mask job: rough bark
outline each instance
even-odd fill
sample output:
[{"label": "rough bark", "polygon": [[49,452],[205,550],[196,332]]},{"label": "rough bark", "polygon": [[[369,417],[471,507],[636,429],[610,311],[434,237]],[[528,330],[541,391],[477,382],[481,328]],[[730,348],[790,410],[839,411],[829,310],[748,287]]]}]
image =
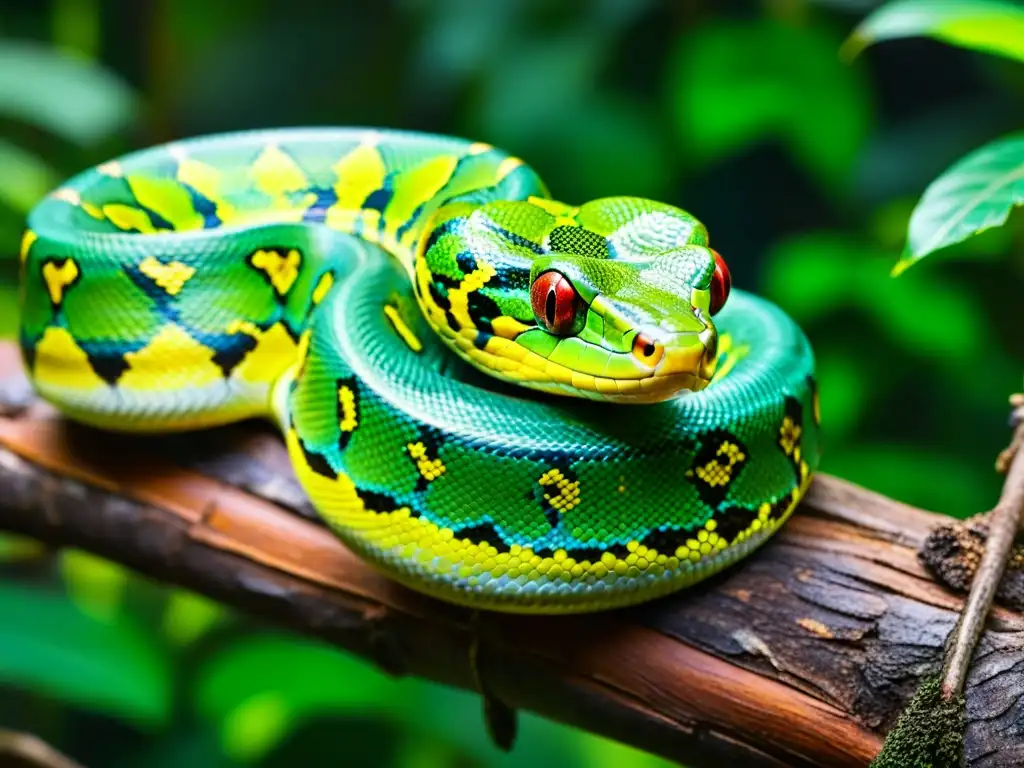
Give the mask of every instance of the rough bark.
[{"label": "rough bark", "polygon": [[[248,424],[191,435],[142,439],[95,432],[63,421],[29,395],[11,347],[0,350],[0,434],[0,528],[97,553],[156,578],[188,587],[249,613],[328,640],[397,674],[411,674],[473,690],[470,647],[479,641],[478,667],[488,692],[504,703],[587,729],[694,766],[864,766],[878,752],[884,733],[923,677],[936,672],[963,599],[935,583],[918,562],[916,549],[941,518],[828,476],[819,476],[797,514],[763,550],[705,584],[639,608],[575,617],[478,616],[399,587],[359,560],[318,523],[295,480],[279,439],[267,426]],[[967,765],[973,768],[1024,765],[1024,616],[997,606],[990,618],[967,680]]]}]

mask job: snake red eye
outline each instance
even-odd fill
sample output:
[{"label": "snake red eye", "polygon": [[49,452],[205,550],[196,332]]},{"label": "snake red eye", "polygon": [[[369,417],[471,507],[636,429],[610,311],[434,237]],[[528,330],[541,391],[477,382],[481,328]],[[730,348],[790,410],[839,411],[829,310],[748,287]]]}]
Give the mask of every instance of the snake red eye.
[{"label": "snake red eye", "polygon": [[731,277],[727,266],[724,260],[716,250],[710,249],[715,259],[715,268],[710,287],[710,314],[714,316],[724,305],[729,295],[731,287]]},{"label": "snake red eye", "polygon": [[568,335],[574,327],[579,306],[578,295],[575,289],[566,277],[557,271],[548,271],[538,276],[534,281],[531,288],[531,302],[533,311],[538,323],[552,333],[558,335]]}]

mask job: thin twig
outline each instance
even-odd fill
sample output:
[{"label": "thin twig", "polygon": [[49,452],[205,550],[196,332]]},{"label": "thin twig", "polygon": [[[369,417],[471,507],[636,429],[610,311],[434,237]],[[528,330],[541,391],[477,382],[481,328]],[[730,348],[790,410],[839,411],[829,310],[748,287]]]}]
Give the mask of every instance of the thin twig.
[{"label": "thin twig", "polygon": [[0,730],[0,765],[11,765],[36,766],[40,768],[83,768],[80,764],[63,755],[37,737],[30,734],[4,730]]},{"label": "thin twig", "polygon": [[[960,695],[963,691],[968,669],[1011,552],[1024,508],[1024,450],[1019,450],[1024,441],[1024,419],[1015,419],[1015,433],[1009,448],[1000,455],[1001,461],[1005,456],[1009,459],[1006,479],[997,505],[988,516],[988,535],[984,553],[955,632],[955,639],[946,663],[942,686],[942,697],[947,700]],[[1010,401],[1016,416],[1024,405],[1024,395],[1014,395]]]},{"label": "thin twig", "polygon": [[1016,394],[1010,397],[1010,402],[1012,409],[1010,423],[1015,430],[1014,436],[1010,444],[998,457],[996,463],[997,472],[1004,473],[1008,472],[1012,460],[1024,447],[1024,430],[1019,428],[1024,422],[1024,394]]}]

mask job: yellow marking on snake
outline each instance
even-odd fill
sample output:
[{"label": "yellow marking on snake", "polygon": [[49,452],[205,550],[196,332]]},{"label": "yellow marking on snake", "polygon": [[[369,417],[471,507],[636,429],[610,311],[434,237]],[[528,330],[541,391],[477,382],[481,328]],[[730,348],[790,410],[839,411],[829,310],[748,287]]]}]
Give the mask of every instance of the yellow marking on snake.
[{"label": "yellow marking on snake", "polygon": [[258,383],[273,383],[290,364],[296,360],[300,349],[283,324],[277,323],[264,331],[251,322],[235,320],[228,327],[227,332],[231,334],[243,333],[255,339],[257,344],[231,372],[231,378]]},{"label": "yellow marking on snake", "polygon": [[293,159],[274,144],[268,144],[254,161],[250,169],[250,175],[257,189],[274,198],[279,198],[291,192],[303,191],[309,188],[309,180]]},{"label": "yellow marking on snake", "polygon": [[[717,451],[716,457],[704,465],[688,471],[687,476],[695,475],[710,486],[715,487],[727,485],[732,480],[734,467],[741,463],[747,458],[736,444],[727,440],[722,442]],[[724,462],[718,459],[724,456]]]},{"label": "yellow marking on snake", "polygon": [[72,258],[67,258],[59,265],[54,261],[47,261],[42,268],[42,276],[47,288],[50,299],[55,307],[61,304],[69,288],[80,277],[80,272],[76,262]]},{"label": "yellow marking on snake", "polygon": [[122,230],[136,230],[143,234],[153,234],[157,231],[148,215],[141,209],[117,203],[102,206],[102,214],[117,227]]},{"label": "yellow marking on snake", "polygon": [[258,250],[252,255],[250,260],[252,265],[266,274],[276,292],[281,296],[286,295],[297,279],[301,261],[301,255],[297,249],[291,249],[284,257],[279,252],[268,250]]},{"label": "yellow marking on snake", "polygon": [[20,248],[20,260],[22,264],[26,261],[32,246],[38,239],[38,235],[31,230],[26,230],[23,235]]},{"label": "yellow marking on snake", "polygon": [[[386,234],[394,240],[397,235],[397,230],[412,218],[420,205],[434,198],[452,177],[459,159],[453,155],[445,155],[426,161],[406,173],[387,206],[385,216],[388,223]],[[405,243],[411,243],[419,239],[419,234],[415,227],[410,227],[405,236]]]},{"label": "yellow marking on snake", "polygon": [[85,391],[108,388],[106,382],[98,376],[89,363],[86,353],[80,348],[71,334],[64,328],[50,326],[45,331],[41,339],[36,346],[34,369],[34,375],[41,384]]},{"label": "yellow marking on snake", "polygon": [[499,165],[496,174],[496,180],[501,181],[512,172],[523,165],[523,161],[516,157],[506,157]]},{"label": "yellow marking on snake", "polygon": [[[530,329],[532,327],[521,322],[510,316],[504,315],[491,319],[492,327],[495,335],[506,339],[513,340],[520,334]],[[515,349],[521,349],[518,345]]]},{"label": "yellow marking on snake", "polygon": [[154,391],[179,388],[183,391],[204,386],[223,380],[223,372],[213,361],[214,351],[191,337],[181,328],[172,324],[164,325],[150,343],[136,352],[128,352],[123,356],[129,367],[118,380],[118,388]]},{"label": "yellow marking on snake", "polygon": [[138,203],[145,208],[156,213],[178,231],[185,231],[203,228],[204,223],[202,215],[196,212],[190,195],[180,184],[177,179],[150,178],[142,175],[125,177]]},{"label": "yellow marking on snake", "polygon": [[311,298],[314,306],[320,304],[333,286],[334,282],[334,277],[332,273],[328,272],[322,275],[312,293]]},{"label": "yellow marking on snake", "polygon": [[465,276],[458,286],[449,290],[448,297],[450,304],[450,311],[464,329],[473,329],[475,325],[469,312],[468,303],[470,294],[478,290],[486,284],[496,273],[492,265],[479,259],[477,268]]},{"label": "yellow marking on snake", "polygon": [[799,461],[799,442],[802,430],[801,426],[795,423],[791,417],[786,415],[780,428],[779,443],[783,450],[787,456],[793,456],[795,460]]},{"label": "yellow marking on snake", "polygon": [[576,217],[579,212],[579,208],[562,203],[558,201],[532,196],[527,198],[527,202],[544,211],[555,219],[555,226],[579,226]]},{"label": "yellow marking on snake", "polygon": [[725,359],[717,367],[713,378],[717,381],[728,375],[738,363],[748,355],[751,349],[749,344],[735,346],[731,334],[724,333],[719,336],[718,353],[718,360]]},{"label": "yellow marking on snake", "polygon": [[431,458],[428,453],[426,446],[421,442],[412,442],[407,444],[406,449],[416,465],[417,469],[420,474],[427,482],[431,482],[441,476],[446,472],[446,468],[442,461],[438,458]]},{"label": "yellow marking on snake", "polygon": [[422,343],[405,322],[396,308],[392,305],[386,304],[383,311],[396,331],[409,348],[413,351],[419,353],[423,348]]},{"label": "yellow marking on snake", "polygon": [[174,261],[166,265],[154,257],[150,256],[143,260],[138,267],[140,271],[171,296],[175,296],[179,294],[186,282],[194,276],[196,270],[178,261]]},{"label": "yellow marking on snake", "polygon": [[343,385],[338,388],[338,400],[341,413],[341,417],[339,421],[339,428],[342,432],[347,433],[353,432],[358,426],[358,416],[354,391],[348,385]]},{"label": "yellow marking on snake", "polygon": [[224,181],[222,171],[181,153],[178,156],[178,164],[177,177],[178,181],[191,187],[201,195],[214,203],[216,215],[222,223],[227,224],[238,218],[239,214],[233,206],[221,197]]},{"label": "yellow marking on snake", "polygon": [[[338,201],[327,210],[325,221],[328,226],[345,231],[350,231],[355,228],[355,222],[362,220],[365,226],[371,227],[371,213],[379,217],[379,211],[361,209],[362,204],[370,194],[383,187],[386,179],[386,166],[376,146],[376,137],[371,135],[365,141],[342,157],[332,168],[338,180],[333,187]],[[372,229],[376,229],[376,221],[372,221]]]},{"label": "yellow marking on snake", "polygon": [[257,216],[251,216],[246,218],[296,222],[301,221],[306,210],[316,199],[315,193],[307,191],[310,186],[309,180],[295,161],[274,144],[269,144],[263,150],[250,167],[249,174],[255,188],[271,198],[270,204]]},{"label": "yellow marking on snake", "polygon": [[570,481],[559,469],[550,469],[539,480],[540,485],[546,488],[543,497],[551,507],[561,513],[569,512],[581,502],[580,495],[579,481]]}]

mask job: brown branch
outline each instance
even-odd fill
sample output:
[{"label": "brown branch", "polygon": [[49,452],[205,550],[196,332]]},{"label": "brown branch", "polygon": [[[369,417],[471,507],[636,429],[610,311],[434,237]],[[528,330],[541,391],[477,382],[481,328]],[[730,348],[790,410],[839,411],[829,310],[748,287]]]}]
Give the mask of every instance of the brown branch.
[{"label": "brown branch", "polygon": [[983,631],[986,617],[994,600],[1008,562],[1024,509],[1024,446],[1024,422],[1016,417],[1021,410],[1023,396],[1017,395],[1010,402],[1016,409],[1014,416],[1016,426],[1010,447],[1000,454],[996,469],[1008,473],[997,506],[988,514],[986,546],[959,622],[941,686],[943,699],[949,701],[961,694],[978,639]]},{"label": "brown branch", "polygon": [[[55,417],[44,405],[25,401],[0,420],[0,528],[96,552],[156,578],[192,588],[246,612],[328,640],[388,669],[476,690],[470,650],[474,647],[479,680],[496,700],[614,738],[694,766],[863,766],[878,752],[882,737],[924,675],[936,674],[962,601],[932,581],[915,552],[939,518],[828,476],[818,477],[800,510],[767,547],[709,583],[635,609],[575,617],[522,617],[471,613],[404,590],[365,565],[313,519],[276,434],[256,424],[196,435],[132,440],[75,427]],[[1018,766],[1024,753],[1024,617],[999,607],[991,615],[965,686],[968,699],[967,766]]]}]

